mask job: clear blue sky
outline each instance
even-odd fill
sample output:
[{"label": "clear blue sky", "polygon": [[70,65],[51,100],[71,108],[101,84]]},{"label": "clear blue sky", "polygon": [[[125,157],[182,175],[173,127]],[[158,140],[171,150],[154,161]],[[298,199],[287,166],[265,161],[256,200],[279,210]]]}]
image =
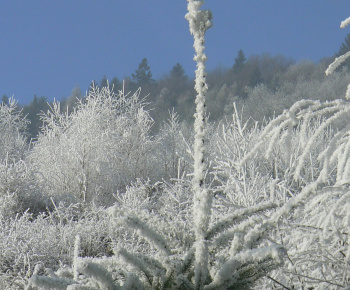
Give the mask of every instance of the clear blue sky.
[{"label": "clear blue sky", "polygon": [[[50,100],[69,96],[73,87],[79,85],[84,93],[92,80],[100,81],[105,74],[110,80],[115,76],[121,79],[132,74],[143,57],[147,57],[154,77],[159,78],[166,73],[178,62],[182,64],[187,74],[192,76],[195,65],[192,60],[193,56],[192,40],[185,17],[187,1],[183,0],[33,0],[2,0],[0,14],[0,95],[14,96],[22,104],[30,102],[34,95],[45,96]],[[242,48],[246,56],[268,52],[272,55],[282,54],[297,61],[307,59],[314,61],[326,56],[332,56],[339,48],[350,28],[339,29],[340,22],[350,15],[350,0],[207,0],[204,7],[212,10],[214,18],[214,27],[207,32],[206,52],[208,59],[208,68],[212,69],[218,66],[231,67],[238,50]]]}]

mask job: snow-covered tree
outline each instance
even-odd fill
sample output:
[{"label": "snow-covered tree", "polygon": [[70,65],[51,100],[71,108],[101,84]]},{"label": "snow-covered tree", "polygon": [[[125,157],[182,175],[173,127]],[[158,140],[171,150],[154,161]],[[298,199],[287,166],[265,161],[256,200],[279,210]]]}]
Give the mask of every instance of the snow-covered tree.
[{"label": "snow-covered tree", "polygon": [[26,140],[26,132],[28,121],[23,115],[21,111],[17,109],[17,102],[14,98],[10,98],[7,103],[1,103],[0,106],[0,160],[17,161],[20,159],[24,159],[25,154],[28,149],[28,146]]},{"label": "snow-covered tree", "polygon": [[4,102],[0,104],[0,218],[5,217],[9,218],[14,216],[18,213],[22,213],[28,209],[36,210],[44,205],[37,200],[40,196],[34,177],[26,161],[26,156],[29,150],[29,145],[27,142],[27,137],[26,132],[28,121],[24,115],[23,117],[22,111],[17,108],[17,102],[14,98],[10,98],[7,103]]},{"label": "snow-covered tree", "polygon": [[90,201],[96,198],[108,199],[115,193],[137,178],[148,178],[153,176],[152,154],[153,142],[149,135],[149,131],[152,125],[152,120],[139,99],[139,91],[132,95],[126,95],[122,92],[117,96],[107,87],[99,88],[93,87],[85,98],[79,102],[75,111],[70,114],[61,112],[59,103],[55,103],[49,112],[42,115],[43,126],[42,131],[30,155],[30,159],[40,181],[49,195],[72,195],[83,201]]}]

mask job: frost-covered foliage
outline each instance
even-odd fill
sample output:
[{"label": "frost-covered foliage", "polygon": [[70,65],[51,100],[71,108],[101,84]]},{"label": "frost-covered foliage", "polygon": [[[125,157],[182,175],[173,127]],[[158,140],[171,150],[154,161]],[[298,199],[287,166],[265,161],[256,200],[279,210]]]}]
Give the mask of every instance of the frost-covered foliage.
[{"label": "frost-covered foliage", "polygon": [[250,120],[243,122],[241,114],[240,116],[234,104],[234,113],[231,120],[226,119],[217,125],[217,129],[215,135],[211,137],[216,141],[216,147],[212,173],[214,176],[213,186],[219,203],[224,207],[245,207],[253,205],[263,201],[267,201],[271,199],[268,185],[273,179],[273,169],[271,164],[262,159],[257,158],[252,162],[242,166],[238,163],[253,146],[259,137],[260,129],[257,123]]},{"label": "frost-covered foliage", "polygon": [[21,160],[14,162],[9,161],[7,158],[0,163],[0,216],[8,218],[13,217],[18,213],[22,213],[29,209],[32,212],[38,212],[46,208],[46,201],[43,197],[32,172],[25,161]]},{"label": "frost-covered foliage", "polygon": [[[270,122],[259,135],[259,139],[251,149],[241,161],[241,167],[264,155],[267,160],[276,163],[274,155],[277,151],[287,165],[283,171],[279,165],[270,193],[270,198],[276,199],[276,194],[281,192],[281,188],[277,186],[283,182],[288,194],[284,200],[284,204],[273,216],[272,220],[278,223],[280,229],[276,239],[285,246],[288,252],[288,264],[274,273],[272,279],[288,287],[293,287],[297,285],[301,287],[310,287],[316,283],[325,283],[325,285],[348,285],[339,278],[345,275],[340,269],[344,269],[346,257],[341,258],[334,253],[342,251],[337,233],[344,231],[344,219],[347,220],[346,215],[340,213],[348,211],[346,200],[347,192],[344,186],[348,177],[346,173],[348,154],[343,150],[347,143],[349,104],[345,101],[324,102],[305,100],[293,105],[291,109]],[[268,224],[264,225],[269,228],[274,225]],[[334,248],[331,255],[329,248]],[[339,204],[337,199],[342,200]]]},{"label": "frost-covered foliage", "polygon": [[0,217],[0,285],[2,289],[24,289],[28,279],[32,276],[35,265],[44,265],[48,268],[57,270],[60,266],[64,269],[64,265],[71,264],[71,257],[73,256],[75,236],[79,234],[82,239],[80,255],[87,256],[96,256],[109,255],[111,249],[108,247],[109,219],[105,212],[100,209],[95,207],[82,209],[81,204],[72,205],[59,204],[54,206],[54,211],[40,214],[36,217],[27,212],[12,218]]},{"label": "frost-covered foliage", "polygon": [[185,174],[191,172],[193,167],[191,156],[191,148],[189,144],[191,144],[192,132],[186,123],[180,122],[178,114],[174,111],[170,112],[168,120],[162,126],[158,135],[156,136],[157,140],[156,148],[153,152],[157,161],[157,169],[161,174],[161,178],[169,181],[173,178],[179,179]]},{"label": "frost-covered foliage", "polygon": [[28,123],[27,119],[23,116],[21,111],[17,109],[17,102],[12,97],[7,104],[1,103],[0,106],[0,216],[7,217],[13,217],[18,213],[22,213],[28,208],[32,208],[33,211],[43,207],[44,201],[38,202],[41,198],[40,191],[36,186],[36,182],[32,172],[25,160],[29,147],[26,138],[26,128]]},{"label": "frost-covered foliage", "polygon": [[[193,289],[194,285],[195,236],[192,225],[193,217],[193,199],[190,179],[186,182],[182,181],[172,183],[152,185],[140,181],[130,188],[117,199],[117,203],[106,211],[111,215],[109,236],[114,255],[109,257],[82,257],[82,246],[87,237],[82,235],[76,242],[76,248],[71,255],[73,262],[69,263],[70,267],[61,267],[54,273],[47,269],[39,273],[35,273],[30,280],[30,287],[42,289],[51,285],[69,284],[75,287],[92,287],[96,289],[131,289],[128,283],[136,283],[140,289]],[[233,213],[217,208],[220,213],[220,220],[217,214],[217,221],[211,220],[207,236],[209,251],[210,279],[208,276],[205,289],[229,289],[250,284],[281,263],[285,252],[282,247],[272,243],[266,247],[266,239],[256,240],[254,226],[265,219],[264,214],[276,206],[272,203],[263,203],[255,207],[237,210]],[[109,279],[102,279],[106,274]],[[250,235],[243,234],[250,231]],[[260,239],[265,235],[259,235]]]},{"label": "frost-covered foliage", "polygon": [[195,248],[195,278],[194,287],[197,289],[205,285],[208,274],[208,245],[206,238],[211,212],[212,194],[205,183],[205,177],[207,164],[205,161],[205,149],[206,113],[205,96],[208,89],[206,81],[205,63],[207,58],[204,53],[205,45],[205,33],[212,25],[212,16],[210,10],[199,10],[205,1],[188,0],[188,12],[185,17],[188,21],[190,31],[194,38],[194,45],[195,55],[194,60],[197,64],[195,83],[195,89],[197,93],[196,100],[196,108],[194,128],[194,161],[193,184],[194,206],[193,204],[194,228],[196,241]]},{"label": "frost-covered foliage", "polygon": [[152,120],[139,99],[139,91],[132,95],[126,95],[122,92],[117,96],[107,87],[100,89],[93,87],[85,98],[81,100],[76,110],[70,115],[61,112],[59,103],[55,103],[51,110],[42,116],[44,125],[31,153],[30,158],[38,178],[45,188],[47,194],[58,196],[71,195],[80,200],[90,201],[95,199],[109,201],[112,193],[122,188],[137,178],[151,178],[155,176],[152,152],[154,144],[148,133],[152,124]]},{"label": "frost-covered foliage", "polygon": [[24,116],[23,116],[21,111],[17,109],[17,102],[14,98],[10,98],[8,104],[1,103],[0,106],[0,160],[17,161],[23,159],[28,147],[25,134],[28,122]]},{"label": "frost-covered foliage", "polygon": [[323,70],[320,76],[323,65],[319,65],[316,69],[315,65],[309,62],[305,62],[291,66],[284,75],[280,86],[276,88],[271,88],[264,84],[260,84],[252,88],[247,88],[248,97],[244,100],[235,100],[238,108],[244,108],[244,120],[251,118],[257,121],[273,118],[282,113],[286,109],[290,108],[295,102],[305,99],[324,101],[332,101],[343,97],[345,91],[350,81],[350,75],[348,71],[342,72],[335,71],[331,76],[326,77]]},{"label": "frost-covered foliage", "polygon": [[[275,219],[279,219],[284,215],[288,214],[288,220],[281,220],[278,238],[288,251],[288,263],[273,274],[272,281],[289,289],[294,287],[307,288],[318,286],[334,288],[343,287],[349,287],[349,255],[350,251],[348,238],[349,222],[349,153],[348,146],[350,149],[349,131],[350,105],[348,100],[338,100],[327,102],[303,100],[296,103],[287,111],[269,123],[260,135],[260,140],[241,162],[242,164],[258,155],[264,154],[267,159],[271,158],[271,154],[276,146],[284,146],[287,158],[291,161],[293,148],[297,147],[300,153],[289,167],[295,181],[301,181],[305,185],[296,196],[288,200],[275,214]],[[307,162],[311,159],[318,141],[324,139],[324,144],[322,150],[316,150],[316,158],[318,170],[313,170],[313,177],[311,181],[304,178],[305,172],[310,166]],[[332,72],[342,59],[341,56],[331,64],[326,72],[327,75]],[[299,141],[296,146],[291,143],[292,135],[296,130],[299,135]],[[315,126],[313,130],[309,130],[311,125]],[[297,209],[294,213],[291,209]]]}]

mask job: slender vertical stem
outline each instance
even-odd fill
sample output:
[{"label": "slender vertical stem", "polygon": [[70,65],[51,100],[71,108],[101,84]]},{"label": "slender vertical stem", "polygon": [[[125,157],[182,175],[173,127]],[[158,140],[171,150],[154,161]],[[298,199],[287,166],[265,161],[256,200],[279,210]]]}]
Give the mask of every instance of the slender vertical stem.
[{"label": "slender vertical stem", "polygon": [[194,43],[195,55],[194,59],[197,63],[197,69],[195,73],[196,77],[195,82],[195,87],[197,94],[195,102],[196,108],[194,128],[195,132],[194,149],[194,175],[193,179],[194,209],[193,208],[195,236],[196,241],[195,250],[195,288],[198,289],[202,288],[208,275],[208,245],[206,238],[211,211],[211,206],[212,200],[211,195],[204,182],[206,169],[205,156],[206,111],[205,100],[205,96],[207,89],[205,68],[206,56],[204,53],[205,33],[212,25],[211,19],[212,19],[210,11],[199,10],[205,1],[188,0],[188,11],[186,18],[189,22],[190,31],[194,38]]}]

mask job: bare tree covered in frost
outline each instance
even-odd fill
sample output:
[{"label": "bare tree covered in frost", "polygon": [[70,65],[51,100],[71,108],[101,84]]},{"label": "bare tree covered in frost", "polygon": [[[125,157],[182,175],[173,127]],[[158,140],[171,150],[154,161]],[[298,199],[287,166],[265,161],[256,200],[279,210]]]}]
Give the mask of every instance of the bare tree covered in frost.
[{"label": "bare tree covered in frost", "polygon": [[30,158],[39,179],[50,195],[72,195],[83,201],[90,201],[96,198],[101,200],[111,198],[112,194],[138,178],[150,178],[154,175],[151,150],[153,150],[154,142],[148,134],[153,122],[139,98],[139,91],[131,95],[125,95],[123,91],[118,95],[114,94],[109,87],[98,88],[93,86],[85,98],[79,102],[77,109],[70,114],[61,112],[59,103],[55,103],[49,112],[42,115],[43,125],[41,133],[31,153]]},{"label": "bare tree covered in frost", "polygon": [[27,152],[28,146],[26,142],[26,137],[25,135],[27,127],[28,121],[17,108],[17,102],[14,98],[10,98],[8,104],[2,103],[0,105],[0,160],[17,161],[24,158],[25,153]]},{"label": "bare tree covered in frost", "polygon": [[173,178],[180,179],[182,175],[191,170],[193,165],[191,155],[189,150],[190,146],[187,140],[191,138],[192,134],[192,131],[188,125],[180,122],[178,114],[174,110],[169,113],[169,119],[164,123],[156,137],[157,142],[157,146],[154,151],[157,161],[159,164],[158,171],[162,172],[162,178],[169,181]]},{"label": "bare tree covered in frost", "polygon": [[17,108],[17,102],[14,98],[10,98],[7,104],[3,102],[0,105],[0,216],[9,218],[14,216],[18,213],[23,212],[30,207],[33,211],[42,205],[36,200],[40,198],[36,186],[34,177],[28,165],[25,160],[29,150],[29,144],[27,143],[26,132],[28,121],[24,115],[23,117],[22,111]]}]

